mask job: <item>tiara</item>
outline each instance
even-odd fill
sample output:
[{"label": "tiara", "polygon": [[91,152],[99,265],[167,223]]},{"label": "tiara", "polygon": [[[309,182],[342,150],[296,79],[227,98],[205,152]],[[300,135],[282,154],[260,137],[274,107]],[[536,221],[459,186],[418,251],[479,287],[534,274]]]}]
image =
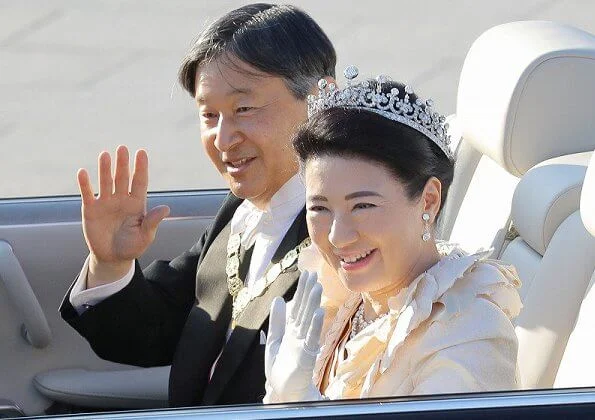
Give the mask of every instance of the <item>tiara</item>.
[{"label": "tiara", "polygon": [[378,76],[375,81],[366,80],[355,83],[354,80],[360,72],[356,66],[351,65],[345,69],[344,74],[347,80],[347,86],[341,90],[333,83],[328,83],[324,78],[318,81],[318,95],[308,95],[308,113],[309,117],[320,111],[331,108],[355,108],[373,112],[392,120],[408,126],[423,134],[440,147],[449,159],[454,160],[454,155],[450,148],[450,137],[447,133],[448,125],[445,121],[445,117],[432,110],[433,102],[430,98],[424,102],[418,98],[410,103],[410,95],[414,93],[410,86],[405,86],[403,99],[399,97],[400,92],[397,88],[393,88],[387,93],[382,92],[382,84],[391,81],[389,77],[382,75]]}]

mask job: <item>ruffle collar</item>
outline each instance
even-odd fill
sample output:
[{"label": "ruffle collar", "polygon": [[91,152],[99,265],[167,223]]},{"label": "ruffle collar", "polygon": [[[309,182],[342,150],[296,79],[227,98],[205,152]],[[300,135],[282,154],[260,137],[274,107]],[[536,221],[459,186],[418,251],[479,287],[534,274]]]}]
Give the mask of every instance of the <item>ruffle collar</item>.
[{"label": "ruffle collar", "polygon": [[[466,303],[480,295],[485,296],[496,304],[511,318],[516,317],[522,307],[519,295],[516,290],[520,285],[520,281],[513,267],[502,265],[499,261],[487,259],[491,251],[486,251],[468,255],[454,247],[447,247],[448,255],[443,256],[440,261],[416,278],[411,284],[389,300],[389,314],[366,327],[345,345],[348,356],[338,367],[335,380],[340,380],[350,388],[362,386],[361,397],[366,397],[378,373],[381,374],[392,365],[396,352],[403,344],[407,336],[429,318],[435,319],[444,316],[449,317],[463,310]],[[320,383],[321,377],[327,362],[337,344],[347,323],[361,302],[361,295],[352,293],[343,303],[328,331],[314,373],[315,383]],[[456,293],[447,293],[455,284],[476,267],[479,261],[494,267],[498,270],[499,275],[477,276],[472,285],[458,288]],[[441,302],[440,313],[432,315],[436,302]]]}]

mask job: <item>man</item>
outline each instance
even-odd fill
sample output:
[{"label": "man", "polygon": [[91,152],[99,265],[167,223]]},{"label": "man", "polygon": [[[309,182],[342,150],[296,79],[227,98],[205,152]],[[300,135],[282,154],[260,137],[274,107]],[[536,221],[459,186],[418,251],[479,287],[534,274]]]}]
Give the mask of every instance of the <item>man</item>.
[{"label": "man", "polygon": [[242,7],[227,14],[206,29],[183,61],[179,75],[180,83],[196,100],[199,110],[202,142],[207,154],[229,184],[231,191],[210,228],[190,250],[170,262],[156,261],[143,271],[135,261],[153,241],[158,224],[170,211],[165,205],[145,212],[149,162],[144,151],[137,152],[131,181],[126,147],[120,146],[116,153],[115,173],[112,178],[110,155],[104,151],[99,158],[99,195],[95,199],[86,170],[79,171],[78,178],[82,199],[83,229],[90,253],[81,273],[62,303],[61,312],[64,319],[86,338],[99,356],[113,361],[141,366],[172,365],[169,388],[170,405],[176,406],[249,403],[261,401],[264,394],[264,347],[270,303],[275,296],[292,297],[298,275],[295,258],[307,238],[304,189],[297,175],[298,165],[290,144],[293,131],[307,116],[305,97],[316,90],[316,83],[322,77],[333,78],[336,58],[332,44],[320,28],[308,15],[292,6],[257,4]]}]

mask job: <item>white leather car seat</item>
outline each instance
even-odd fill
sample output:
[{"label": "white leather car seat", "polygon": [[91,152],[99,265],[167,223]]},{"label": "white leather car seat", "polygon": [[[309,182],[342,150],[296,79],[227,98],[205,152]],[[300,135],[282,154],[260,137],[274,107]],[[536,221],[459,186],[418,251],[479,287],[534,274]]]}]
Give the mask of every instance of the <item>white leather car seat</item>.
[{"label": "white leather car seat", "polygon": [[495,256],[516,266],[523,283],[520,293],[525,307],[515,322],[519,343],[519,366],[523,386],[527,388],[551,387],[595,264],[595,241],[586,233],[578,214],[580,194],[588,160],[595,145],[595,35],[558,23],[528,21],[500,25],[481,35],[471,48],[466,58],[460,80],[454,126],[463,135],[458,150],[454,182],[447,201],[438,234],[470,251],[495,246]]},{"label": "white leather car seat", "polygon": [[521,179],[515,190],[512,204],[511,219],[518,236],[506,244],[499,258],[515,266],[523,283],[520,293],[524,306],[519,316],[515,319],[516,331],[519,342],[518,362],[523,388],[548,388],[552,387],[569,336],[573,328],[584,295],[595,267],[595,239],[585,229],[579,214],[580,195],[591,152],[585,152],[547,160],[528,171]]},{"label": "white leather car seat", "polygon": [[[595,282],[595,271],[591,278],[573,331],[568,341],[555,381],[554,387],[591,387],[595,385],[595,360],[593,356],[595,349],[595,290],[593,286]],[[581,196],[580,211],[582,222],[591,235],[595,236],[595,154],[591,159],[584,182]]]},{"label": "white leather car seat", "polygon": [[580,208],[582,220],[587,230],[595,237],[595,154],[591,158],[585,178],[584,184],[581,196]]},{"label": "white leather car seat", "polygon": [[455,178],[442,214],[437,236],[455,242],[468,251],[489,247],[497,235],[499,244],[505,232],[514,189],[519,179],[530,168],[546,159],[578,152],[593,150],[595,126],[593,115],[594,95],[590,88],[594,75],[595,39],[593,35],[569,26],[552,22],[524,21],[497,26],[485,32],[473,44],[465,59],[459,83],[456,114],[452,122],[453,130],[463,135],[458,150]]}]

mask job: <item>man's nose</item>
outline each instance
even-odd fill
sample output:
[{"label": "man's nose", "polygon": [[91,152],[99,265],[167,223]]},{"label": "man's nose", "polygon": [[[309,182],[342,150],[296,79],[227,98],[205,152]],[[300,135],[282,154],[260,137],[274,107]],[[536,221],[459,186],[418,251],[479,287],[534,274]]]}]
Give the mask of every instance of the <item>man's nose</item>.
[{"label": "man's nose", "polygon": [[242,140],[241,134],[237,129],[234,123],[230,120],[223,117],[220,117],[216,128],[214,144],[217,149],[221,152],[225,152],[231,149]]},{"label": "man's nose", "polygon": [[329,232],[329,242],[336,248],[342,248],[351,244],[356,241],[359,237],[358,233],[353,224],[348,217],[336,217],[333,221],[331,228]]}]

